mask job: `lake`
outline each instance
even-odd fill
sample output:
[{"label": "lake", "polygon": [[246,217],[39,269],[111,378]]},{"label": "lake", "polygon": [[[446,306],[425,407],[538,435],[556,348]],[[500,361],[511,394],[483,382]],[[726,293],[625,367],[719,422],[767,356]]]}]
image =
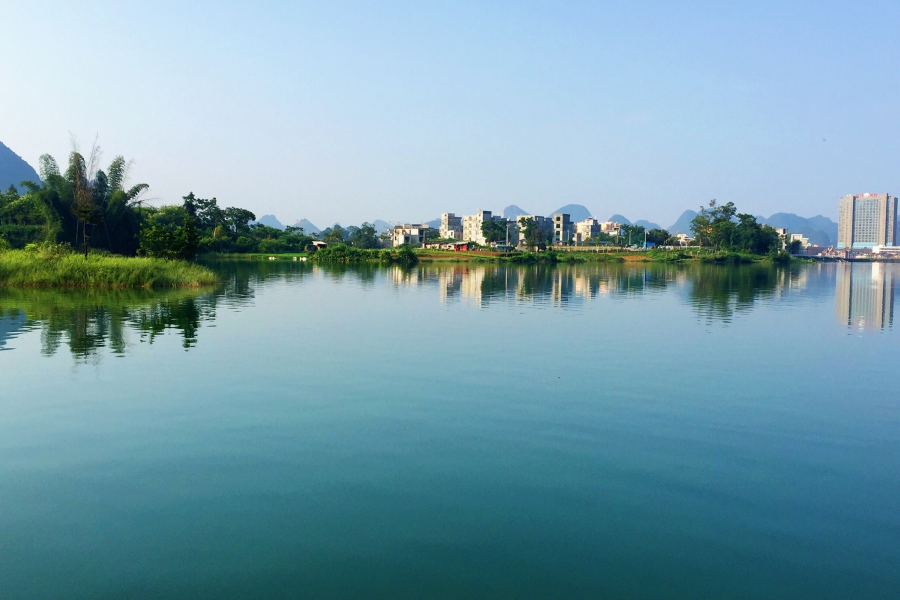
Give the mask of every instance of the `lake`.
[{"label": "lake", "polygon": [[393,598],[895,598],[900,585],[900,339],[893,320],[900,265],[832,264],[726,267],[693,265],[512,267],[476,263],[395,268],[326,268],[290,261],[216,262],[225,282],[213,292],[73,292],[0,289],[0,598]]}]

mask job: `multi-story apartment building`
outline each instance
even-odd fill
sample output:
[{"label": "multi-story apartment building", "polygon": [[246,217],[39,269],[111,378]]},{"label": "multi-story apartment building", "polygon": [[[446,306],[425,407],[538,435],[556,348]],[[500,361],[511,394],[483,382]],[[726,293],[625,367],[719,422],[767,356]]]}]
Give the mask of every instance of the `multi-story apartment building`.
[{"label": "multi-story apartment building", "polygon": [[619,236],[620,234],[622,225],[620,223],[612,221],[605,222],[600,222],[600,231],[607,234],[615,236]]},{"label": "multi-story apartment building", "polygon": [[549,243],[553,240],[553,219],[535,215],[521,215],[516,217],[515,223],[517,232],[516,240],[521,244],[525,241],[524,225],[524,221],[528,219],[534,220],[539,229],[544,232],[545,241]]},{"label": "multi-story apartment building", "polygon": [[571,221],[569,214],[561,213],[556,213],[553,216],[554,231],[553,229],[553,243],[558,244],[564,244],[573,240],[575,231],[574,229],[574,225]]},{"label": "multi-story apartment building", "polygon": [[488,245],[482,230],[482,226],[484,222],[494,220],[491,211],[480,210],[474,215],[465,215],[463,218],[463,225],[462,240],[471,241],[481,245]]},{"label": "multi-story apartment building", "polygon": [[407,224],[394,227],[391,238],[392,246],[395,247],[406,245],[420,246],[426,241],[426,234],[430,227],[424,224]]},{"label": "multi-story apartment building", "polygon": [[462,217],[458,217],[453,213],[443,213],[441,216],[441,223],[439,231],[439,237],[443,239],[453,239],[458,240],[463,238],[463,221]]},{"label": "multi-story apartment building", "polygon": [[577,243],[582,243],[602,232],[602,223],[590,216],[589,218],[574,224],[574,241]]},{"label": "multi-story apartment building", "polygon": [[838,238],[836,247],[844,249],[871,248],[875,246],[893,246],[897,244],[897,234],[896,230],[898,199],[888,194],[866,194],[848,195],[841,198],[839,202]]}]

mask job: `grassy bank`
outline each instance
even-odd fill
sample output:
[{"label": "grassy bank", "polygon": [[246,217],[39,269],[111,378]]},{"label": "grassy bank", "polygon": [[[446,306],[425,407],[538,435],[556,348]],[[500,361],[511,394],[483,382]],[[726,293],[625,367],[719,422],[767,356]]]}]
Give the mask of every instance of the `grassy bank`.
[{"label": "grassy bank", "polygon": [[189,262],[147,258],[137,258],[97,253],[92,253],[86,258],[80,254],[57,250],[9,250],[0,252],[0,286],[51,288],[168,288],[197,287],[214,284],[216,280],[213,272],[206,268]]}]

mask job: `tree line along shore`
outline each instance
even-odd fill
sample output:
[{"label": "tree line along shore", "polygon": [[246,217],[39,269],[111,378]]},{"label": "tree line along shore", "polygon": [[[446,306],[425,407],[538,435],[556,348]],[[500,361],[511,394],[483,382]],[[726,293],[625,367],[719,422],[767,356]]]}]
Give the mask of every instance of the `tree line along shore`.
[{"label": "tree line along shore", "polygon": [[[288,227],[283,230],[256,223],[252,211],[236,207],[219,207],[216,198],[202,199],[189,192],[180,205],[153,207],[143,200],[148,184],[128,184],[130,163],[118,155],[103,169],[99,147],[95,145],[86,156],[73,149],[64,171],[50,154],[40,157],[40,182],[22,181],[23,193],[13,186],[0,194],[0,285],[42,287],[197,287],[215,283],[214,272],[194,260],[199,256],[301,256],[315,262],[353,262],[374,261],[410,266],[421,260],[500,261],[528,264],[538,263],[645,260],[662,261],[699,260],[720,263],[738,263],[764,259],[779,262],[788,260],[771,228],[759,225],[751,215],[736,214],[733,204],[719,205],[712,203],[694,221],[698,250],[658,249],[637,253],[607,247],[600,253],[553,247],[526,223],[523,247],[509,252],[495,252],[489,247],[461,253],[407,247],[387,248],[371,224],[345,228],[337,226],[310,236],[299,227]],[[496,223],[485,223],[485,234],[493,237],[500,228]],[[609,239],[588,240],[589,244],[611,244]],[[652,232],[658,238],[668,232]]]}]

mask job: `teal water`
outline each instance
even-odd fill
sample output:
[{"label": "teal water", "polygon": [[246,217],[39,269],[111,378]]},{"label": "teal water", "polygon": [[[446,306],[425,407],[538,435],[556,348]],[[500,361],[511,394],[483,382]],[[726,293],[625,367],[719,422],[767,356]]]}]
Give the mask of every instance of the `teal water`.
[{"label": "teal water", "polygon": [[896,598],[900,584],[900,340],[893,318],[900,266],[816,264],[788,268],[695,266],[512,268],[478,265],[343,269],[269,261],[216,264],[226,283],[212,293],[80,293],[0,290],[0,598],[779,598]]}]

